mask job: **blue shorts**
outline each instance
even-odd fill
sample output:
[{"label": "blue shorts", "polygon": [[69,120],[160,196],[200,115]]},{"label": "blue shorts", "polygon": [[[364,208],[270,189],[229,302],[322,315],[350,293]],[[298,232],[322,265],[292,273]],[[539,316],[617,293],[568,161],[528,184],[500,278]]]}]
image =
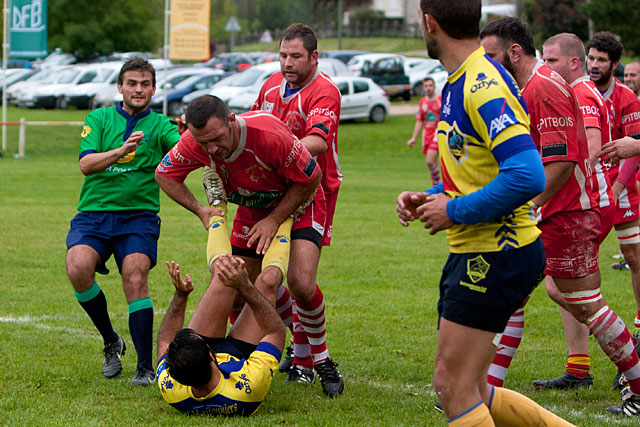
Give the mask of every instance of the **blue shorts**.
[{"label": "blue shorts", "polygon": [[95,270],[105,275],[109,272],[104,265],[109,258],[113,254],[119,270],[121,270],[123,259],[131,253],[143,253],[149,257],[151,269],[156,265],[157,257],[157,241],[159,237],[161,220],[155,212],[145,210],[100,212],[80,212],[71,220],[69,232],[66,241],[67,249],[77,245],[88,245],[100,255],[101,263]]},{"label": "blue shorts", "polygon": [[438,315],[455,323],[486,331],[499,333],[504,331],[510,316],[520,307],[542,279],[545,260],[542,241],[539,237],[535,242],[517,249],[497,252],[473,253],[451,253],[445,265],[440,284],[440,298],[438,304]]}]

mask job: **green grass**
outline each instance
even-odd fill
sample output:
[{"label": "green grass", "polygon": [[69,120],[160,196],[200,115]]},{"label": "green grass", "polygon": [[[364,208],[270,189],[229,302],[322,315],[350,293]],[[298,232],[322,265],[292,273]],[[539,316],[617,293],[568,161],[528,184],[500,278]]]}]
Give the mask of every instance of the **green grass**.
[{"label": "green grass", "polygon": [[[0,163],[0,358],[0,409],[3,425],[212,425],[281,425],[292,426],[359,425],[445,425],[444,417],[432,409],[435,399],[431,383],[436,342],[436,307],[440,272],[448,252],[444,234],[431,236],[417,224],[405,229],[398,224],[395,213],[395,198],[402,189],[425,189],[429,177],[420,150],[405,148],[415,120],[410,116],[390,116],[382,126],[361,122],[341,124],[339,144],[340,160],[345,176],[338,201],[332,247],[324,248],[318,278],[326,298],[329,348],[345,378],[345,393],[337,399],[325,399],[319,384],[308,386],[283,386],[284,375],[277,374],[264,404],[253,418],[240,420],[212,419],[201,416],[188,418],[165,404],[155,386],[140,390],[126,385],[135,370],[135,354],[127,329],[127,307],[113,260],[108,263],[113,274],[97,278],[107,297],[113,324],[129,345],[122,376],[109,381],[101,376],[101,340],[73,296],[64,268],[65,239],[70,219],[74,216],[82,178],[76,163],[80,129],[68,127],[27,128],[27,156],[23,159],[11,158],[17,150],[17,129]],[[592,340],[591,346],[594,388],[568,392],[535,392],[530,381],[554,377],[563,372],[566,352],[558,311],[541,286],[528,304],[525,337],[505,383],[580,426],[637,425],[637,420],[611,418],[603,410],[618,401],[618,394],[609,387],[616,370]],[[176,259],[193,277],[197,288],[187,309],[189,318],[208,281],[204,250],[206,234],[197,218],[163,196],[161,202],[162,231],[159,243],[159,260]],[[617,252],[615,236],[610,236],[603,246],[601,258],[605,297],[627,324],[633,321],[634,305],[628,272],[611,271],[609,256]],[[171,298],[173,289],[163,265],[150,272],[150,293],[154,303],[156,331]],[[86,111],[53,112],[9,109],[10,120],[23,116],[30,120],[82,120]],[[198,197],[203,197],[197,173],[187,181]]]}]

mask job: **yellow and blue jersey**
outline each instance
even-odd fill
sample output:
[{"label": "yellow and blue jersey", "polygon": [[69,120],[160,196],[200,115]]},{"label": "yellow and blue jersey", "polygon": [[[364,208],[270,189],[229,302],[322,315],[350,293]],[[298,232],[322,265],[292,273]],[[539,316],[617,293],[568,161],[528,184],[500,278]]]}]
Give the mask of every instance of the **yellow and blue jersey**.
[{"label": "yellow and blue jersey", "polygon": [[[503,67],[484,54],[484,48],[480,47],[468,57],[460,67],[450,74],[442,94],[442,103],[438,133],[438,141],[444,190],[449,197],[455,198],[467,195],[487,186],[499,174],[499,162],[527,149],[535,149],[530,133],[528,110],[514,80]],[[473,224],[456,224],[447,230],[450,247],[452,253],[493,252],[517,248],[531,243],[536,240],[540,233],[531,215],[530,203],[526,203],[506,214],[492,220]]]},{"label": "yellow and blue jersey", "polygon": [[193,396],[192,388],[181,384],[171,377],[166,366],[165,354],[159,359],[156,375],[158,386],[165,401],[176,409],[190,414],[203,412],[213,415],[235,416],[240,415],[246,416],[254,413],[262,402],[269,389],[274,372],[278,369],[281,351],[271,343],[261,342],[248,359],[240,359],[225,353],[214,353],[221,373],[220,383],[206,396],[201,398]]}]

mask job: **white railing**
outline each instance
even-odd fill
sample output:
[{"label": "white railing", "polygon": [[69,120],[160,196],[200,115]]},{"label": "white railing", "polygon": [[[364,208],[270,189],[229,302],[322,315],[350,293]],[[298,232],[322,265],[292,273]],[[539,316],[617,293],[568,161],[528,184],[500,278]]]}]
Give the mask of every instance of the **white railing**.
[{"label": "white railing", "polygon": [[6,125],[7,126],[19,126],[19,146],[17,158],[21,158],[25,156],[26,132],[26,126],[81,126],[85,123],[81,121],[28,121],[27,122],[25,118],[21,118],[20,121],[14,121],[0,122],[0,126]]}]

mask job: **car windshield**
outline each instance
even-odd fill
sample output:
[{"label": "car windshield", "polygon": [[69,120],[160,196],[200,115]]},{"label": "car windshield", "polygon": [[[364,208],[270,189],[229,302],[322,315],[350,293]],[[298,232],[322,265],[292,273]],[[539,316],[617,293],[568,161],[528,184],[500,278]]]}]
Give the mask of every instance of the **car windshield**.
[{"label": "car windshield", "polygon": [[111,69],[101,69],[99,70],[98,70],[96,75],[94,78],[91,82],[94,83],[102,83],[106,82],[113,73],[114,71]]},{"label": "car windshield", "polygon": [[253,85],[264,72],[262,69],[250,68],[238,74],[237,78],[230,82],[229,86],[244,87]]},{"label": "car windshield", "polygon": [[61,75],[59,79],[56,80],[56,83],[71,83],[76,77],[79,73],[79,71],[75,70],[65,70],[65,72]]},{"label": "car windshield", "polygon": [[175,89],[188,89],[192,86],[199,80],[204,76],[201,74],[197,74],[199,75],[195,75],[191,76],[175,85]]}]

